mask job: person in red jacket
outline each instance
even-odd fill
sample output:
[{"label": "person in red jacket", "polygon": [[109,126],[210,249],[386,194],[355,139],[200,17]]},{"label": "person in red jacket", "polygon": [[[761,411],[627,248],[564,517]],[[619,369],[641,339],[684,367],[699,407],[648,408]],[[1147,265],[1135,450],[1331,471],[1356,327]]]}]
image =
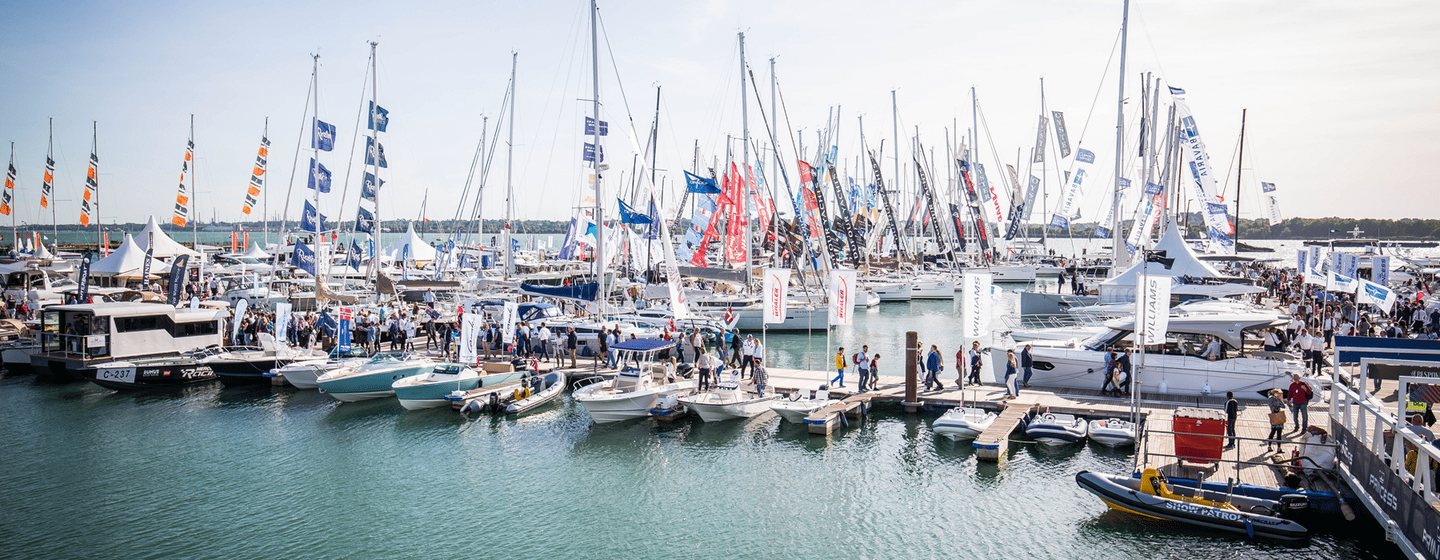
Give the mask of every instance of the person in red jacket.
[{"label": "person in red jacket", "polygon": [[1293,373],[1292,381],[1286,393],[1295,423],[1295,432],[1302,432],[1308,428],[1308,404],[1313,396],[1313,392],[1309,385],[1301,379],[1300,373]]}]

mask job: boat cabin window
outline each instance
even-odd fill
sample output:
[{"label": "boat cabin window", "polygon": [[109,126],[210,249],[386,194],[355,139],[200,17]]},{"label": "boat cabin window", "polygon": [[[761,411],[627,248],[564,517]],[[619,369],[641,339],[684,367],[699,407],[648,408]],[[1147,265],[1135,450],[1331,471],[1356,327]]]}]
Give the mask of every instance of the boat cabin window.
[{"label": "boat cabin window", "polygon": [[186,337],[214,335],[219,333],[219,326],[217,321],[202,321],[175,323],[173,329],[173,336],[178,337]]},{"label": "boat cabin window", "polygon": [[121,333],[156,330],[166,330],[171,321],[168,316],[161,315],[157,316],[144,316],[118,317],[114,319],[117,333]]}]

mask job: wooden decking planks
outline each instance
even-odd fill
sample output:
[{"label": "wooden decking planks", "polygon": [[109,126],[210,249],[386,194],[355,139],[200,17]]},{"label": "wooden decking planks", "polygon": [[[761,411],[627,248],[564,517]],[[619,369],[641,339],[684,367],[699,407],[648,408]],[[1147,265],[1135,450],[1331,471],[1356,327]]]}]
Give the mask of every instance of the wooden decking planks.
[{"label": "wooden decking planks", "polygon": [[973,444],[979,459],[990,461],[997,461],[1007,455],[1009,436],[1018,428],[1021,423],[1034,409],[1034,404],[1017,403],[1013,401],[1004,405],[1004,409],[988,428],[976,438]]}]

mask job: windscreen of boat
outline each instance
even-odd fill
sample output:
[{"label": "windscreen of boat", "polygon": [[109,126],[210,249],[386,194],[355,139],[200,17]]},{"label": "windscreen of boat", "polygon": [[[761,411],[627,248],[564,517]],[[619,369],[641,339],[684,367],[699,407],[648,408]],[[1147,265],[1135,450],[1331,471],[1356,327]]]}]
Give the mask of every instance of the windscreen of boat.
[{"label": "windscreen of boat", "polygon": [[1087,338],[1081,341],[1081,346],[1089,350],[1096,351],[1104,350],[1116,340],[1130,332],[1111,329],[1106,329]]}]

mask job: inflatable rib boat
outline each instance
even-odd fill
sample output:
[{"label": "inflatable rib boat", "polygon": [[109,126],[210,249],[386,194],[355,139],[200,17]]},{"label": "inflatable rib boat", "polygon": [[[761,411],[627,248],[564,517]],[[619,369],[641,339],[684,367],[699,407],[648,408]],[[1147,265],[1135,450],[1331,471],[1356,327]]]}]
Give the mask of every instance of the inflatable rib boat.
[{"label": "inflatable rib boat", "polygon": [[1284,496],[1278,501],[1238,496],[1219,496],[1223,501],[1206,497],[1186,496],[1174,493],[1157,469],[1147,468],[1138,479],[1128,476],[1080,471],[1075,478],[1079,486],[1097,496],[1111,508],[1140,516],[1177,522],[1203,528],[1242,534],[1249,537],[1282,542],[1300,542],[1308,538],[1309,532],[1305,527],[1280,515],[1307,508],[1303,496]]}]

